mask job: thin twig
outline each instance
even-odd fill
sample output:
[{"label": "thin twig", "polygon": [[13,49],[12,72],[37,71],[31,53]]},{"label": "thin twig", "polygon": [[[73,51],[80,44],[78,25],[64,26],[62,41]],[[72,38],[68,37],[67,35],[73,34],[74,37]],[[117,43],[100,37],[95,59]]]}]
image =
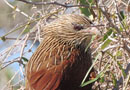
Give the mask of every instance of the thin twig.
[{"label": "thin twig", "polygon": [[114,0],[115,7],[116,9],[116,13],[118,17],[120,23],[123,29],[126,31],[126,30],[121,20],[120,19],[120,18],[123,19],[119,12],[119,11],[116,0]]},{"label": "thin twig", "polygon": [[106,18],[109,22],[112,27],[117,31],[120,36],[121,34],[121,33],[118,27],[115,25],[114,24],[111,19],[108,15],[107,11],[102,9],[101,7],[100,9],[101,11]]},{"label": "thin twig", "polygon": [[9,61],[11,62],[7,62],[5,63],[9,63],[4,66],[0,68],[0,71],[10,65],[16,62],[20,62],[19,61],[18,59],[20,58],[16,58],[16,59]]},{"label": "thin twig", "polygon": [[[113,88],[113,90],[119,90],[120,83],[121,85],[123,82],[123,77],[119,77],[121,78],[117,81],[117,87]],[[125,71],[126,75],[130,75],[129,74],[130,68],[130,63],[129,63],[126,68]],[[128,76],[128,77],[129,77],[130,76]]]},{"label": "thin twig", "polygon": [[30,18],[30,16],[24,12],[22,12],[19,8],[15,7],[12,5],[6,0],[3,1],[10,7],[18,12],[19,12],[23,15],[28,18]]},{"label": "thin twig", "polygon": [[4,87],[0,90],[5,90],[6,87],[7,89],[7,85],[10,84],[19,72],[19,69],[11,78],[5,86],[4,84]]},{"label": "thin twig", "polygon": [[29,37],[29,32],[26,36],[26,37],[21,48],[20,57],[20,62],[21,60],[21,59],[23,55],[24,50],[26,46],[27,41]]},{"label": "thin twig", "polygon": [[120,44],[117,44],[109,46],[102,50],[103,52],[107,52],[105,51],[116,48],[120,46]]},{"label": "thin twig", "polygon": [[[90,8],[90,7],[89,5],[72,5],[62,4],[55,1],[53,2],[34,2],[23,0],[17,0],[28,4],[37,5],[56,5],[61,6],[66,8],[79,7],[83,7]],[[96,9],[98,8],[94,6],[91,6],[92,7],[91,8]]]},{"label": "thin twig", "polygon": [[[59,12],[60,11],[61,11],[61,9],[56,11],[51,13],[50,13],[42,17],[38,18],[34,20],[32,20],[31,19],[30,24],[40,20],[41,19],[48,17]],[[20,29],[24,27],[29,23],[27,21],[26,23],[16,28],[10,32],[7,33],[1,37],[0,36],[0,40],[1,38],[6,36]]]},{"label": "thin twig", "polygon": [[[9,37],[5,37],[6,40],[16,40],[18,38]],[[28,38],[28,40],[35,40],[35,38]],[[20,38],[19,40],[26,40],[21,38]]]}]

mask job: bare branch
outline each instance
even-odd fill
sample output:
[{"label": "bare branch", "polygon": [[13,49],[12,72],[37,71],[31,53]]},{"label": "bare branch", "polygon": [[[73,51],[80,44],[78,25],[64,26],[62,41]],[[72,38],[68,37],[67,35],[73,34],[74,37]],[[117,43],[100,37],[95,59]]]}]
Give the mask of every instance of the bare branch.
[{"label": "bare branch", "polygon": [[18,12],[19,12],[23,15],[28,18],[30,18],[30,16],[24,12],[23,12],[18,8],[12,5],[6,0],[3,1],[10,7]]},{"label": "bare branch", "polygon": [[[72,5],[62,4],[55,1],[56,2],[32,2],[24,0],[17,0],[28,4],[37,5],[52,5],[50,4],[55,5],[61,6],[66,8],[79,7],[84,7],[88,8],[91,6],[88,5]],[[97,7],[93,6],[92,5],[91,8],[97,9]]]}]

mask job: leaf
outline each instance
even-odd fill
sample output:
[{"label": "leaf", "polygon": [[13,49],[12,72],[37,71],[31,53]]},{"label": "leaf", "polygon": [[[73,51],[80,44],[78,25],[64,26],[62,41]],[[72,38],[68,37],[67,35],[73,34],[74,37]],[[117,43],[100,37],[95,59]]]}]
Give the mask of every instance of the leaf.
[{"label": "leaf", "polygon": [[87,85],[96,81],[102,76],[104,72],[102,72],[98,74],[97,77],[84,83],[80,85],[82,86],[80,87],[83,87]]},{"label": "leaf", "polygon": [[[80,7],[80,10],[85,16],[90,17],[88,16],[92,15],[90,11],[90,8]],[[78,3],[79,1],[81,5],[89,5],[90,7],[90,3],[94,0],[89,0],[87,3],[86,0],[77,0]]]},{"label": "leaf", "polygon": [[123,28],[120,24],[120,31],[123,31]]},{"label": "leaf", "polygon": [[102,78],[101,76],[100,81],[102,83],[105,81],[103,76]]},{"label": "leaf", "polygon": [[24,57],[23,57],[21,58],[26,62],[30,61],[26,58]]},{"label": "leaf", "polygon": [[26,33],[30,32],[31,28],[30,30],[30,23],[26,25],[25,28],[24,32],[22,33]]},{"label": "leaf", "polygon": [[109,36],[111,35],[113,30],[110,28],[104,36],[103,39],[104,42],[108,37]]},{"label": "leaf", "polygon": [[85,49],[85,52],[87,52],[88,48],[89,48],[93,41],[96,37],[96,35],[93,35],[90,42]]},{"label": "leaf", "polygon": [[102,53],[98,53],[98,54],[95,59],[93,63],[87,72],[83,80],[82,81],[80,86],[83,87],[84,85],[84,84],[86,85],[87,84],[89,84],[95,81],[91,80],[87,82],[86,83],[86,84],[85,84],[85,83],[86,78],[88,77],[89,73],[93,67],[95,62],[96,62],[98,58],[101,54]]},{"label": "leaf", "polygon": [[30,30],[29,26],[28,29],[27,27],[24,31],[24,33],[28,33]]},{"label": "leaf", "polygon": [[113,40],[108,40],[110,39],[106,40],[105,42],[101,47],[101,49],[105,49],[111,42]]},{"label": "leaf", "polygon": [[116,54],[116,56],[122,56],[122,52],[121,51],[117,51]]}]

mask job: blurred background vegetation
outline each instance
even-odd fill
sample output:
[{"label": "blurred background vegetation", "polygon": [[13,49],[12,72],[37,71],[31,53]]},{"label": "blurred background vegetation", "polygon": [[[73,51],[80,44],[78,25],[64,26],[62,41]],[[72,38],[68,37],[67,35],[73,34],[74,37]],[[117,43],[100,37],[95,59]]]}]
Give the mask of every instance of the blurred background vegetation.
[{"label": "blurred background vegetation", "polygon": [[[129,90],[130,86],[130,29],[130,17],[129,19],[130,11],[130,0],[55,0],[55,1],[59,3],[66,5],[86,5],[90,6],[86,8],[84,7],[78,7],[68,8],[52,4],[46,5],[33,5],[24,3],[17,0],[0,0],[0,78],[0,86],[1,90],[16,90],[21,88],[21,90],[24,88],[25,78],[25,74],[24,70],[27,62],[33,53],[36,49],[42,39],[41,36],[41,27],[42,27],[53,20],[59,15],[70,13],[82,14],[88,17],[92,20],[94,24],[100,31],[102,36],[97,42],[93,42],[92,47],[91,45],[92,51],[92,55],[94,59],[94,68],[96,68],[96,74],[95,81],[94,90]],[[26,0],[28,1],[32,1],[50,2],[54,1],[54,0]],[[85,81],[81,86],[86,85]]]}]

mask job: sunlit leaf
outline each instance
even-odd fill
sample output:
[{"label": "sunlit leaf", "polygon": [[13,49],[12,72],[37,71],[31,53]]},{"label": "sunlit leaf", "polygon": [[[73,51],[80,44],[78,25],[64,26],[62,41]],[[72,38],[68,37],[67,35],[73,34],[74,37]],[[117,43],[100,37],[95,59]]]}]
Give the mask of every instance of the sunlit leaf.
[{"label": "sunlit leaf", "polygon": [[106,40],[105,42],[101,47],[101,49],[105,49],[111,42],[113,40],[108,40],[110,39]]},{"label": "sunlit leaf", "polygon": [[[88,77],[89,73],[93,67],[95,65],[93,64],[92,64],[85,76],[83,80],[82,81],[80,86],[82,87],[87,85],[97,80],[97,77],[99,77],[99,75],[95,78],[94,79],[87,82],[85,82],[87,77]],[[93,63],[97,61],[98,57],[102,54],[100,53],[99,52],[95,59]],[[100,74],[101,74],[101,73],[100,72]]]},{"label": "sunlit leaf", "polygon": [[31,28],[30,30],[30,24],[28,24],[24,27],[26,27],[24,31],[24,33],[26,33],[30,32]]},{"label": "sunlit leaf", "polygon": [[103,41],[105,41],[108,37],[109,36],[111,35],[113,30],[111,29],[109,29],[105,35],[104,34]]},{"label": "sunlit leaf", "polygon": [[104,72],[101,72],[101,73],[97,75],[97,77],[84,83],[80,85],[82,86],[80,87],[83,87],[96,81],[102,76]]},{"label": "sunlit leaf", "polygon": [[27,27],[24,31],[24,33],[28,33],[30,30],[29,26],[28,29]]},{"label": "sunlit leaf", "polygon": [[120,31],[123,31],[123,28],[120,24]]},{"label": "sunlit leaf", "polygon": [[116,56],[122,56],[122,52],[121,51],[117,51]]}]

